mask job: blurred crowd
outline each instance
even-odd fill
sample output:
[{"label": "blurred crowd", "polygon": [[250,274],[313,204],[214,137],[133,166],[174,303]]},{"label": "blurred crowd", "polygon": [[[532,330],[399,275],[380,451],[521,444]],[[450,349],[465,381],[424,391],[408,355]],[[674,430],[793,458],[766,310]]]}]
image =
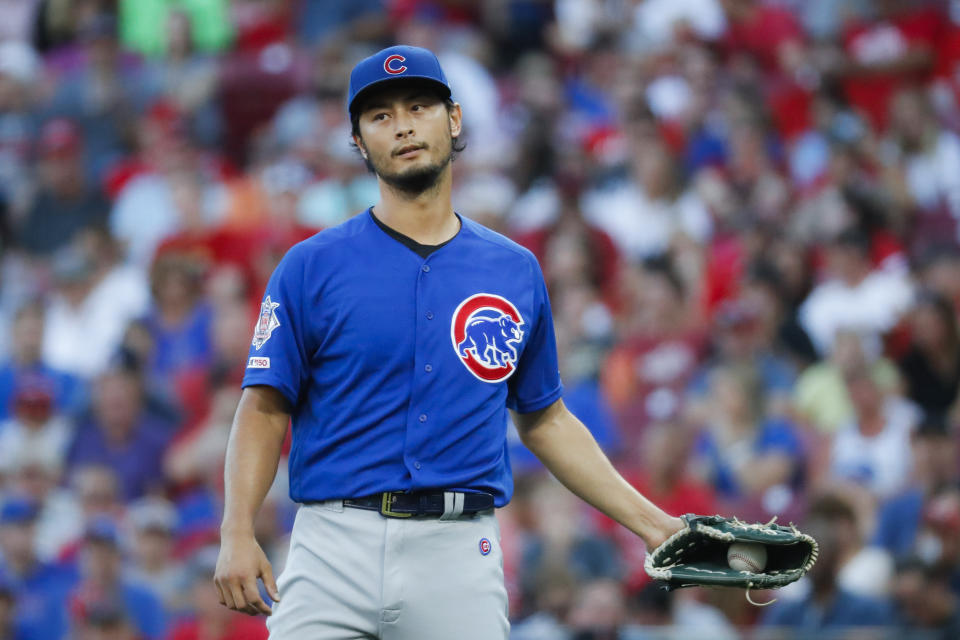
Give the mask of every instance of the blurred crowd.
[{"label": "blurred crowd", "polygon": [[[221,607],[212,581],[222,500],[224,451],[262,290],[276,262],[292,244],[363,210],[377,200],[377,183],[351,146],[343,96],[354,62],[390,43],[420,45],[436,50],[464,113],[466,150],[454,163],[456,210],[528,246],[540,260],[550,288],[568,407],[582,419],[630,483],[671,513],[716,513],[798,525],[820,540],[821,556],[809,577],[779,592],[752,595],[778,601],[756,609],[737,590],[662,591],[644,575],[642,542],[559,487],[510,431],[516,497],[499,515],[515,640],[637,640],[643,638],[959,638],[960,623],[960,0],[0,0],[0,638],[19,640],[252,640],[267,637],[263,621]],[[282,467],[256,524],[258,538],[279,573],[294,513]]]}]

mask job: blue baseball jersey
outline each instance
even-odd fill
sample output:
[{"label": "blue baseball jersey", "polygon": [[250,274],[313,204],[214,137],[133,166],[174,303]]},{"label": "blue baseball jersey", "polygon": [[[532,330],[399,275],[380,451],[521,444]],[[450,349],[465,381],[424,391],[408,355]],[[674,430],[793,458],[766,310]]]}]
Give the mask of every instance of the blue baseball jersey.
[{"label": "blue baseball jersey", "polygon": [[490,492],[499,507],[509,502],[513,487],[506,438],[508,408],[527,413],[547,407],[562,396],[551,311],[543,276],[535,257],[516,243],[463,217],[456,237],[424,258],[387,233],[369,210],[290,248],[267,284],[250,351],[243,386],[268,385],[281,391],[292,407],[292,446],[289,461],[291,499],[301,502],[366,496],[384,491],[438,489]]}]

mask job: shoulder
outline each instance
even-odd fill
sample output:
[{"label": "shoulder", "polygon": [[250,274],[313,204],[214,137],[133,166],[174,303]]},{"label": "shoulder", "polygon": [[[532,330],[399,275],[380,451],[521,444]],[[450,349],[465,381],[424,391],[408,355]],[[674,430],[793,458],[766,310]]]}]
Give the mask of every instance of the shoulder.
[{"label": "shoulder", "polygon": [[349,252],[368,237],[372,227],[366,209],[338,225],[323,230],[293,245],[289,248],[281,261],[281,266],[288,268],[293,265],[306,266],[310,264],[314,264],[321,258],[326,261],[343,252]]},{"label": "shoulder", "polygon": [[836,607],[846,620],[847,624],[859,624],[882,623],[890,618],[891,610],[889,603],[881,599],[863,595],[855,594],[845,590],[838,591],[836,602]]},{"label": "shoulder", "polygon": [[462,231],[466,240],[477,250],[490,252],[491,256],[499,255],[508,258],[520,260],[529,264],[539,270],[539,265],[533,252],[507,237],[461,215]]},{"label": "shoulder", "polygon": [[802,619],[806,610],[810,607],[809,602],[805,599],[796,599],[794,600],[781,600],[776,603],[761,615],[761,625],[766,626],[794,625],[799,623]]}]

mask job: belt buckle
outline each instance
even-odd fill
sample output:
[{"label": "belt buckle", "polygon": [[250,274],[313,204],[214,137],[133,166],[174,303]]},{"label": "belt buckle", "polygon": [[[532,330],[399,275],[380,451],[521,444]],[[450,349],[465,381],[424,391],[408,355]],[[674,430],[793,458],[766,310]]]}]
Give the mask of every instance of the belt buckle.
[{"label": "belt buckle", "polygon": [[403,492],[382,492],[381,497],[380,514],[387,517],[400,518],[408,518],[413,516],[415,514],[407,513],[401,513],[392,511],[392,503],[396,501],[396,497]]}]

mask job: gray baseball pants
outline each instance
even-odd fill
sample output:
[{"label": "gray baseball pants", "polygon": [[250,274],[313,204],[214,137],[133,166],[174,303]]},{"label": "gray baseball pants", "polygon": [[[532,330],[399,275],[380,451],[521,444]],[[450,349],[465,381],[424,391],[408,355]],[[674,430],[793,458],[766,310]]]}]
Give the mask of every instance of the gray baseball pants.
[{"label": "gray baseball pants", "polygon": [[465,518],[441,521],[435,518],[387,518],[376,512],[342,506],[339,500],[301,506],[296,515],[286,566],[278,578],[280,598],[267,622],[271,640],[507,640],[509,633],[507,595],[504,583],[498,524],[492,511]]}]

